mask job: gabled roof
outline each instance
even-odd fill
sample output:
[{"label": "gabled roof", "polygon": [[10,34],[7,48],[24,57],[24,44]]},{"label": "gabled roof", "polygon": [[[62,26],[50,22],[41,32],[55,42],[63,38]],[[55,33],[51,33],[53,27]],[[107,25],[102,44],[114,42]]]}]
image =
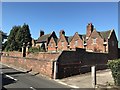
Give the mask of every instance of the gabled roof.
[{"label": "gabled roof", "polygon": [[67,42],[69,43],[72,39],[73,36],[65,36]]},{"label": "gabled roof", "polygon": [[98,34],[102,37],[101,38],[105,39],[109,39],[108,38],[110,35],[112,30],[107,30],[109,31],[98,32],[97,30]]},{"label": "gabled roof", "polygon": [[58,43],[58,38],[53,38],[56,44]]},{"label": "gabled roof", "polygon": [[38,43],[42,42],[46,42],[51,35],[52,34],[45,34],[47,35],[42,35],[41,38],[40,36],[36,42]]},{"label": "gabled roof", "polygon": [[78,34],[81,39],[83,40],[83,36],[80,34]]},{"label": "gabled roof", "polygon": [[86,37],[85,33],[84,35],[83,33],[82,37],[85,44],[87,42]]}]

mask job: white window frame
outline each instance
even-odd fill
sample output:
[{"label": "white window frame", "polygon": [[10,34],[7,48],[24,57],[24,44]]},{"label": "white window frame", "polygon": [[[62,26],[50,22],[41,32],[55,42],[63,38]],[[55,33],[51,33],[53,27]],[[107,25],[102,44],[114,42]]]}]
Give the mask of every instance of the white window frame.
[{"label": "white window frame", "polygon": [[64,46],[64,42],[62,40],[61,45],[63,48]]},{"label": "white window frame", "polygon": [[78,40],[76,40],[75,43],[75,47],[78,46]]},{"label": "white window frame", "polygon": [[96,39],[98,38],[93,38],[93,44],[96,44]]}]

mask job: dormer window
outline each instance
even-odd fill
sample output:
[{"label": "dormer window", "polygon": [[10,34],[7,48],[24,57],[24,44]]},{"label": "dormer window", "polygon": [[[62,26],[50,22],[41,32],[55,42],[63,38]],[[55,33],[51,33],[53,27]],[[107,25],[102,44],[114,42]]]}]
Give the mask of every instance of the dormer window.
[{"label": "dormer window", "polygon": [[93,39],[93,44],[96,44],[96,38]]}]

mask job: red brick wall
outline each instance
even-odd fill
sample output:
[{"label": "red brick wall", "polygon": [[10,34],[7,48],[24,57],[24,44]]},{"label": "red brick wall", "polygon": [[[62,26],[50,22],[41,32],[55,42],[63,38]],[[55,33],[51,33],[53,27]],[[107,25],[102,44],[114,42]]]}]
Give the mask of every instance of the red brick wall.
[{"label": "red brick wall", "polygon": [[[56,60],[57,60],[58,69],[57,78],[61,78],[69,76],[76,74],[80,74],[82,72],[86,71],[91,68],[90,67],[92,65],[100,64],[100,65],[102,64],[103,65],[107,64],[108,58],[109,60],[109,55],[106,53],[98,53],[86,52],[85,49],[81,49],[77,48],[76,51],[64,51],[61,53],[44,53],[34,54],[30,54],[26,57],[28,58],[16,57],[12,57],[2,56],[2,62],[7,64],[9,65],[13,65],[15,66],[24,68],[30,70],[32,67],[32,70],[36,72],[40,72],[42,74],[46,75],[50,77],[52,77],[53,73],[53,61]],[[84,68],[80,66],[85,66],[86,64],[88,67]],[[105,67],[99,67],[102,69]]]},{"label": "red brick wall", "polygon": [[4,56],[10,56],[19,57],[23,57],[22,54],[22,52],[14,51],[10,52],[2,52]]},{"label": "red brick wall", "polygon": [[[61,78],[77,74],[81,74],[79,73],[90,71],[89,68],[90,70],[90,66],[95,65],[97,65],[98,70],[99,69],[103,69],[106,67],[100,67],[100,65],[106,66],[108,59],[108,54],[101,53],[97,53],[87,52],[83,49],[75,49],[78,51],[63,51],[59,57],[58,60],[58,70],[57,77],[60,78]],[[83,66],[87,66],[88,67],[83,67]]]},{"label": "red brick wall", "polygon": [[[90,50],[98,52],[104,52],[105,51],[105,47],[103,45],[104,40],[100,37],[96,31],[97,30],[94,30],[87,42],[87,50]],[[96,38],[96,44],[93,44],[93,39]],[[106,47],[107,47],[107,46],[106,45]]]},{"label": "red brick wall", "polygon": [[31,53],[26,56],[26,57],[30,58],[43,59],[47,59],[52,60],[57,59],[60,54],[59,52],[40,52],[38,53],[33,53],[35,54]]},{"label": "red brick wall", "polygon": [[28,70],[32,69],[34,72],[38,72],[49,77],[52,77],[52,71],[53,67],[52,69],[53,65],[52,67],[53,63],[52,60],[41,60],[43,59],[40,60],[27,58],[13,57],[7,56],[9,57],[3,56],[2,55],[1,62],[6,64],[11,65],[18,67],[24,68],[24,69]]},{"label": "red brick wall", "polygon": [[53,36],[50,40],[49,44],[48,45],[48,51],[56,51],[56,44],[53,38]]},{"label": "red brick wall", "polygon": [[[68,48],[68,44],[66,40],[64,35],[61,35],[59,40],[58,43],[58,51],[67,50]],[[62,42],[64,42],[64,45],[62,47]]]},{"label": "red brick wall", "polygon": [[[79,48],[84,48],[83,43],[83,42],[79,36],[78,33],[75,33],[75,34],[72,39],[70,43],[70,47],[71,49],[75,49],[76,47]],[[78,43],[77,46],[75,46],[75,41],[79,42]]]}]

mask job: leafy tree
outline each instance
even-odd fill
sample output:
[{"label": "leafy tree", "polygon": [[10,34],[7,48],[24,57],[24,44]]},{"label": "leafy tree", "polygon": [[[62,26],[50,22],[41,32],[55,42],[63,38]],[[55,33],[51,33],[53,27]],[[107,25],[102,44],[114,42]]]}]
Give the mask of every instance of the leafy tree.
[{"label": "leafy tree", "polygon": [[8,38],[7,44],[5,48],[7,51],[22,51],[22,48],[24,42],[27,46],[28,41],[29,42],[31,46],[31,42],[32,40],[29,28],[30,27],[26,24],[25,24],[21,27],[22,26],[14,26],[11,30],[9,35]]},{"label": "leafy tree", "polygon": [[11,51],[16,50],[14,51],[18,50],[17,44],[18,45],[16,41],[16,35],[19,30],[21,27],[19,26],[14,26],[11,30],[9,35],[8,38],[6,48],[7,51]]},{"label": "leafy tree", "polygon": [[7,40],[6,42],[2,44],[2,51],[5,50],[5,49],[7,45]]},{"label": "leafy tree", "polygon": [[16,40],[18,43],[18,47],[19,49],[17,50],[21,51],[21,49],[24,42],[27,46],[28,41],[29,42],[31,46],[31,42],[32,40],[29,28],[30,27],[26,24],[24,24],[18,32],[16,36]]}]

